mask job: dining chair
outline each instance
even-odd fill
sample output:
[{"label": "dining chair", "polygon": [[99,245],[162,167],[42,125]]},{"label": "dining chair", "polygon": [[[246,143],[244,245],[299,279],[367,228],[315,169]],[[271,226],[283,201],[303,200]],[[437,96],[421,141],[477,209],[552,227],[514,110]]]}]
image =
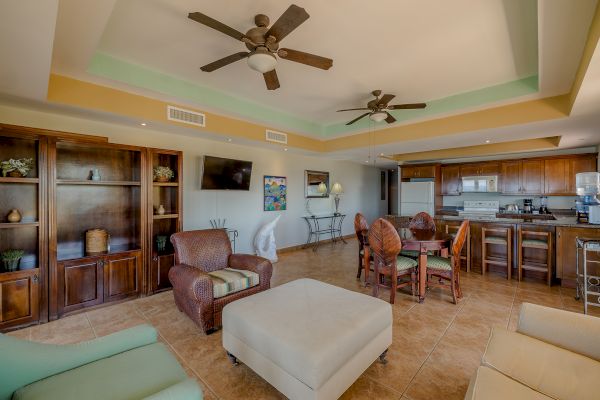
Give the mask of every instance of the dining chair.
[{"label": "dining chair", "polygon": [[[394,305],[396,290],[399,288],[410,285],[413,297],[415,295],[417,280],[417,261],[408,257],[401,256],[400,253],[402,246],[401,240],[396,229],[389,221],[379,218],[372,224],[368,234],[369,248],[373,255],[373,259],[375,278],[373,281],[373,296],[378,297],[380,287],[390,288],[390,303]],[[391,284],[390,286],[385,285],[385,277],[389,277]],[[409,281],[404,279],[409,277]]]},{"label": "dining chair", "polygon": [[365,284],[367,284],[370,269],[370,260],[372,260],[372,256],[369,250],[368,235],[368,224],[366,218],[360,213],[356,213],[354,221],[354,227],[359,246],[357,279],[360,279],[363,268],[365,271]]},{"label": "dining chair", "polygon": [[[435,220],[426,212],[420,212],[413,217],[410,221],[408,225],[408,229],[418,229],[429,230],[436,231]],[[418,258],[420,254],[418,250],[403,250],[401,253],[402,256],[414,258]],[[433,255],[433,252],[428,252],[428,254]]]},{"label": "dining chair", "polygon": [[[453,300],[454,304],[457,304],[458,299],[462,298],[462,292],[460,286],[460,275],[461,253],[466,240],[469,227],[469,220],[464,220],[461,224],[453,241],[451,247],[451,252],[449,257],[431,256],[427,256],[427,285],[445,288],[449,288],[452,292]],[[431,277],[438,278],[432,282]],[[448,284],[443,282],[445,280],[451,282]]]}]

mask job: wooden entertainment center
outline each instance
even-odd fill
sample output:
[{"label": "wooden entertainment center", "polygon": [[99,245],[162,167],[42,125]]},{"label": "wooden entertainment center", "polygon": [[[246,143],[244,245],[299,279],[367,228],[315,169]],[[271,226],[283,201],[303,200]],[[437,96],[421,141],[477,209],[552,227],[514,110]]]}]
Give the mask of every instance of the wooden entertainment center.
[{"label": "wooden entertainment center", "polygon": [[[0,124],[0,160],[33,158],[33,165],[26,177],[0,177],[0,253],[10,249],[24,250],[18,271],[7,272],[0,268],[0,330],[4,331],[59,318],[86,308],[134,297],[152,294],[169,288],[168,271],[175,261],[168,237],[182,228],[182,153],[177,151],[113,144],[103,137],[76,134]],[[111,237],[108,251],[98,254],[85,254],[85,232],[95,228],[105,229]],[[168,166],[175,176],[167,182],[154,182],[153,167]],[[7,222],[7,213],[17,208],[23,216],[21,222]],[[91,180],[92,170],[99,170],[100,180]],[[156,212],[159,205],[163,206],[160,214]]]}]

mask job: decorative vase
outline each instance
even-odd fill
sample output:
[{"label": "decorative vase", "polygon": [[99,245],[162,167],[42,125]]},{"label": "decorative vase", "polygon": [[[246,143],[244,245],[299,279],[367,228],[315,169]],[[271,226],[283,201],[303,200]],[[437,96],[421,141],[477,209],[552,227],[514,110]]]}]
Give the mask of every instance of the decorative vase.
[{"label": "decorative vase", "polygon": [[17,178],[26,177],[26,174],[24,175],[20,172],[17,170],[13,170],[15,171],[8,172],[8,176]]},{"label": "decorative vase", "polygon": [[8,215],[7,218],[8,222],[13,223],[18,223],[21,221],[22,217],[18,209],[12,209]]},{"label": "decorative vase", "polygon": [[101,179],[101,177],[98,169],[96,168],[95,168],[90,172],[92,172],[91,176],[91,180],[94,181],[100,181]]},{"label": "decorative vase", "polygon": [[4,271],[9,272],[13,272],[18,270],[21,258],[13,260],[3,260],[2,262]]},{"label": "decorative vase", "polygon": [[165,213],[165,209],[163,205],[161,203],[157,209],[157,214],[160,215],[164,215]]}]

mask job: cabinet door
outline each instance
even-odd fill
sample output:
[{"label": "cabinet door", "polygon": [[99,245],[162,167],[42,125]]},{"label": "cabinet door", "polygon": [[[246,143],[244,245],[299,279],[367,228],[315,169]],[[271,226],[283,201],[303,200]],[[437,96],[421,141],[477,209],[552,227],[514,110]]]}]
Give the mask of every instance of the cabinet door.
[{"label": "cabinet door", "polygon": [[171,284],[168,277],[168,273],[170,269],[174,264],[174,254],[169,254],[167,255],[158,255],[154,256],[152,263],[151,278],[151,286],[150,290],[154,292],[170,288]]},{"label": "cabinet door", "polygon": [[0,329],[36,322],[39,318],[39,270],[37,269],[4,273],[0,275]]},{"label": "cabinet door", "polygon": [[125,298],[138,293],[140,287],[139,280],[141,276],[140,252],[131,252],[133,253],[118,254],[107,256],[104,265],[104,301],[107,302]]},{"label": "cabinet door", "polygon": [[569,191],[569,178],[568,180],[569,163],[569,159],[549,159],[544,161],[544,194],[567,194]]},{"label": "cabinet door", "polygon": [[576,193],[576,174],[583,172],[597,172],[597,161],[596,157],[585,156],[587,157],[581,157],[569,160],[568,185],[568,191],[571,195]]},{"label": "cabinet door", "polygon": [[479,168],[480,170],[479,164],[465,164],[460,167],[460,172],[461,176],[478,176],[479,174]]},{"label": "cabinet door", "polygon": [[497,162],[487,162],[481,164],[480,171],[481,175],[491,176],[500,174],[500,164]]},{"label": "cabinet door", "polygon": [[522,192],[525,194],[540,194],[543,192],[544,178],[544,164],[543,160],[530,160],[528,161],[522,161],[521,172],[521,180]]},{"label": "cabinet door", "polygon": [[59,262],[57,265],[58,283],[58,314],[60,316],[71,311],[98,304],[103,303],[103,279],[102,272],[103,258],[98,257]]},{"label": "cabinet door", "polygon": [[443,166],[441,169],[441,180],[442,184],[441,189],[442,195],[451,195],[455,196],[460,195],[460,166],[456,165],[449,166]]},{"label": "cabinet door", "polygon": [[417,173],[417,177],[422,178],[434,178],[435,176],[435,166],[431,165],[429,166],[424,166],[418,167],[416,173]]},{"label": "cabinet door", "polygon": [[401,169],[401,178],[412,178],[417,177],[417,169],[416,167],[402,166]]},{"label": "cabinet door", "polygon": [[[574,287],[576,280],[576,243],[575,241],[577,237],[583,237],[591,239],[600,239],[600,229],[586,228],[558,227],[556,229],[556,272],[557,278],[562,278],[562,286]],[[597,261],[598,258],[593,259]]]},{"label": "cabinet door", "polygon": [[502,172],[501,179],[501,186],[503,194],[521,194],[521,184],[520,180],[521,176],[521,161],[510,161],[508,162],[502,162],[501,167]]}]

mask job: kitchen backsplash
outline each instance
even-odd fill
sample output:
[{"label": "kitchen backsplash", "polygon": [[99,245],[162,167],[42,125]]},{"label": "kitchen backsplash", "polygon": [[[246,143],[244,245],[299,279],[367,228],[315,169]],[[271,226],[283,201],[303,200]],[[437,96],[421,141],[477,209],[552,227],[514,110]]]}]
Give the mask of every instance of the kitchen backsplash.
[{"label": "kitchen backsplash", "polygon": [[[462,207],[465,200],[498,200],[500,203],[500,207],[504,207],[508,204],[517,204],[521,209],[523,205],[523,199],[533,199],[534,208],[538,208],[540,204],[539,195],[521,196],[502,195],[495,193],[470,193],[457,196],[443,196],[443,207]],[[567,209],[574,208],[576,197],[574,196],[548,196],[548,209]]]}]

